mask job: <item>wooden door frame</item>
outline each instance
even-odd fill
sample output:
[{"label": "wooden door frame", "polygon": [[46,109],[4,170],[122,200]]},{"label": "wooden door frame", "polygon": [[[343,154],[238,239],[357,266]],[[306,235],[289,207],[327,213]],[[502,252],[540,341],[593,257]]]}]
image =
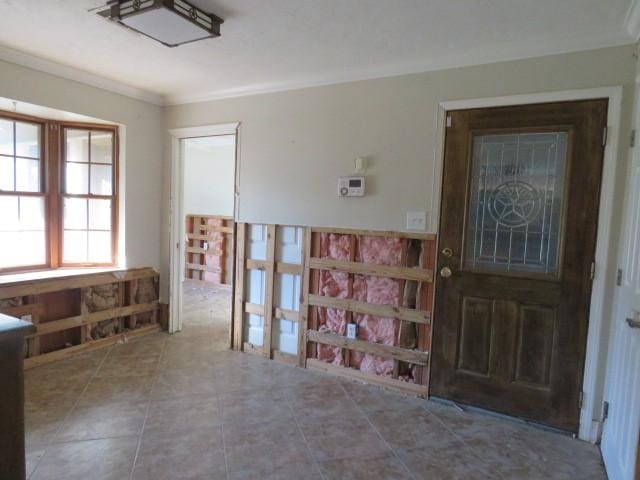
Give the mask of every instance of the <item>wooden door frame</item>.
[{"label": "wooden door frame", "polygon": [[616,184],[616,173],[622,162],[618,154],[620,136],[623,90],[621,85],[595,88],[513,95],[509,96],[443,101],[438,104],[435,146],[435,159],[433,172],[432,212],[429,231],[438,231],[440,216],[440,203],[442,184],[447,112],[455,110],[525,105],[554,102],[588,100],[604,98],[608,99],[607,123],[607,134],[604,152],[602,183],[600,197],[595,258],[596,269],[592,287],[583,382],[583,402],[580,414],[579,438],[593,443],[598,442],[602,431],[601,413],[604,390],[604,374],[606,359],[607,342],[611,321],[609,314],[615,283],[616,255],[616,236],[612,229],[613,204],[615,191],[622,186]]},{"label": "wooden door frame", "polygon": [[[236,135],[236,148],[234,190],[234,225],[238,218],[239,202],[238,190],[239,162],[240,122],[173,129],[168,132],[171,137],[171,179],[170,214],[170,239],[169,308],[169,333],[176,333],[183,329],[181,316],[182,306],[182,281],[185,271],[185,248],[184,195],[183,183],[184,179],[184,155],[181,141],[188,138],[227,135]],[[235,266],[235,240],[233,256]],[[235,275],[235,271],[231,283],[233,288]],[[230,328],[233,329],[233,323],[230,319]],[[229,338],[233,338],[232,330]]]}]

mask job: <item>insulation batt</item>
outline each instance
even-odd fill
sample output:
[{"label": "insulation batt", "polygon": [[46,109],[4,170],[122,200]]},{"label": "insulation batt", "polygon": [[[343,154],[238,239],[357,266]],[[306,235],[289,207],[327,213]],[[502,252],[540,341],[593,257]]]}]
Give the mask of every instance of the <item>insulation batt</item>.
[{"label": "insulation batt", "polygon": [[[224,250],[223,246],[224,238],[224,234],[220,232],[211,232],[210,238],[213,239],[209,241],[209,249],[219,254],[205,254],[205,265],[217,268],[222,268],[223,266],[224,259],[221,254]],[[218,283],[222,283],[221,273],[203,271],[203,280]],[[221,219],[209,218],[206,222],[207,225],[212,226],[218,226],[220,227],[224,225],[224,221]]]},{"label": "insulation batt", "polygon": [[[349,292],[349,278],[347,273],[321,270],[319,280],[319,294],[339,298],[350,298],[367,303],[399,306],[402,298],[402,281],[383,277],[354,275],[352,287],[353,292]],[[402,264],[402,241],[397,238],[360,236],[356,250],[355,261],[371,264],[398,266]],[[369,315],[353,314],[353,321],[358,324],[358,339],[389,345],[394,345],[399,335],[400,322],[393,318],[386,318]],[[320,257],[348,261],[351,257],[349,235],[321,234],[320,243]],[[391,375],[393,371],[393,360],[353,351],[351,355],[351,366],[365,372],[381,375]],[[330,331],[344,335],[346,330],[346,312],[340,310],[319,308],[318,318],[321,331]],[[323,345],[318,345],[318,359],[338,365],[344,364],[340,348]]]}]

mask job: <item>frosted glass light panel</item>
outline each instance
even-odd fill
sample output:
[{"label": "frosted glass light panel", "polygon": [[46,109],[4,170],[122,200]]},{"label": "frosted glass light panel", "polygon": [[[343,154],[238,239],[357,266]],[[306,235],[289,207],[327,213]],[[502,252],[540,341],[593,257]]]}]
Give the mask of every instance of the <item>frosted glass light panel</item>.
[{"label": "frosted glass light panel", "polygon": [[0,269],[17,267],[34,266],[40,266],[46,264],[46,249],[45,218],[44,214],[45,206],[43,197],[29,196],[0,196],[0,246]]},{"label": "frosted glass light panel", "polygon": [[0,190],[18,192],[25,192],[36,193],[41,192],[41,125],[31,123],[0,119]]},{"label": "frosted glass light panel", "polygon": [[561,244],[562,220],[564,209],[568,134],[564,132],[532,133],[475,135],[473,140],[472,173],[465,244],[464,268],[468,270],[494,271],[503,273],[518,272],[541,274],[552,276],[557,275]]}]

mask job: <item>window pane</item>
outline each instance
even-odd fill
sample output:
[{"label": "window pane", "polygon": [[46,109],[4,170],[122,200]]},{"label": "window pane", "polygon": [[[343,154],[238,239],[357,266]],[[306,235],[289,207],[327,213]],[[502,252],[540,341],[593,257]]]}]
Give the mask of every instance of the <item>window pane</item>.
[{"label": "window pane", "polygon": [[90,193],[98,195],[112,195],[112,167],[103,165],[91,165],[91,191]]},{"label": "window pane", "polygon": [[40,197],[19,197],[20,209],[20,226],[21,230],[37,230],[44,231],[45,227],[44,198]]},{"label": "window pane", "polygon": [[68,263],[83,263],[87,261],[87,231],[72,231],[64,230],[63,247],[63,262]]},{"label": "window pane", "polygon": [[14,191],[14,158],[12,157],[0,156],[0,190],[10,191]]},{"label": "window pane", "polygon": [[[0,232],[15,231],[19,231],[20,222],[18,212],[19,212],[18,203],[18,197],[6,196],[0,196],[0,212],[3,212],[0,216]],[[0,250],[4,250],[4,246],[0,249]],[[0,245],[3,245],[1,242]]]},{"label": "window pane", "polygon": [[68,198],[64,198],[64,229],[72,229],[87,230],[87,199]]},{"label": "window pane", "polygon": [[40,126],[33,124],[20,122],[16,122],[16,155],[20,156],[36,158],[40,158]]},{"label": "window pane", "polygon": [[73,194],[88,194],[88,164],[82,164],[66,163],[66,193]]},{"label": "window pane", "polygon": [[7,155],[14,155],[13,121],[4,120],[0,119],[0,154]]},{"label": "window pane", "polygon": [[16,190],[26,192],[40,192],[40,160],[35,160],[23,158],[16,158]]},{"label": "window pane", "polygon": [[88,162],[89,160],[88,152],[89,144],[89,132],[85,130],[69,130],[65,130],[66,142],[66,162]]},{"label": "window pane", "polygon": [[88,260],[91,262],[102,263],[111,262],[111,232],[89,231],[89,245]]},{"label": "window pane", "polygon": [[93,199],[89,199],[89,229],[96,230],[111,230],[111,200]]},{"label": "window pane", "polygon": [[105,132],[93,131],[91,134],[91,163],[112,163],[113,134],[110,132]]},{"label": "window pane", "polygon": [[41,265],[46,263],[45,233],[42,231],[23,231],[18,234],[19,242],[19,247],[17,251],[17,265]]},{"label": "window pane", "polygon": [[41,265],[46,263],[45,223],[44,216],[44,198],[32,197],[19,197],[0,197],[0,247],[0,268],[6,268],[22,266]]}]

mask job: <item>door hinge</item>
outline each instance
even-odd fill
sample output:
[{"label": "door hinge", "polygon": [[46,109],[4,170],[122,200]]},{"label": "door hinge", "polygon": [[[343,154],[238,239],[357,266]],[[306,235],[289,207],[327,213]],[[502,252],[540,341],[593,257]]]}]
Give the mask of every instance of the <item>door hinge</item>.
[{"label": "door hinge", "polygon": [[634,128],[632,131],[631,129],[630,140],[630,146],[631,148],[635,147],[636,135],[636,131]]},{"label": "door hinge", "polygon": [[446,126],[447,128],[452,127],[452,118],[449,114],[446,118]]},{"label": "door hinge", "polygon": [[581,409],[582,409],[584,400],[584,391],[580,391],[579,393],[578,402],[578,408]]},{"label": "door hinge", "polygon": [[608,128],[606,125],[603,129],[602,144],[603,147],[607,145],[608,129]]},{"label": "door hinge", "polygon": [[617,286],[621,286],[622,285],[622,281],[623,273],[622,269],[617,269],[616,280],[616,284]]},{"label": "door hinge", "polygon": [[609,412],[609,403],[608,401],[604,401],[603,406],[603,411],[602,422],[603,422],[608,418]]},{"label": "door hinge", "polygon": [[595,272],[596,266],[595,261],[593,261],[591,262],[590,271],[590,279],[593,280],[595,276]]}]

